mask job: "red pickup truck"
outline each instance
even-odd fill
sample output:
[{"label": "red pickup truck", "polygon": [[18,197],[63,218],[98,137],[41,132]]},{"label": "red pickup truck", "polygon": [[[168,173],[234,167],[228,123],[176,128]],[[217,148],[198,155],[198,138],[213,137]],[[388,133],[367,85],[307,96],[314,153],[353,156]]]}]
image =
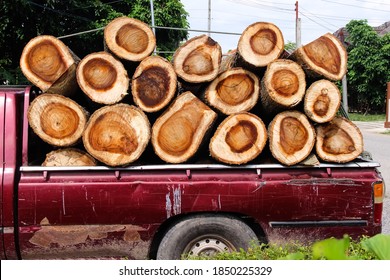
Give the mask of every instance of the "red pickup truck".
[{"label": "red pickup truck", "polygon": [[0,171],[1,184],[0,201],[1,232],[0,247],[1,259],[105,258],[124,257],[131,259],[177,259],[183,254],[210,254],[220,251],[246,248],[254,239],[263,242],[291,240],[309,241],[332,236],[337,237],[347,234],[353,237],[364,235],[371,236],[381,232],[383,193],[384,185],[376,162],[361,159],[347,164],[321,164],[315,167],[299,166],[288,167],[274,163],[254,163],[242,166],[230,166],[219,164],[170,164],[136,165],[120,168],[103,166],[85,167],[42,167],[32,157],[40,147],[33,143],[26,115],[30,102],[34,95],[31,87],[1,87],[0,92],[0,156],[2,164]]}]

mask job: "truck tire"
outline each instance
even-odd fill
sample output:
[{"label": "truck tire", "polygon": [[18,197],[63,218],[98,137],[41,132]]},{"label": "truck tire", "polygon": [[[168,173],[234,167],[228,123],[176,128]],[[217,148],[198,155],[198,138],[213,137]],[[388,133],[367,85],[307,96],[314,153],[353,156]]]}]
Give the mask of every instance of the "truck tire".
[{"label": "truck tire", "polygon": [[245,223],[233,217],[218,215],[202,215],[204,216],[190,217],[177,223],[169,229],[162,239],[157,252],[157,259],[169,260],[180,259],[184,256],[211,256],[217,253],[227,251],[236,251],[242,248],[246,250],[250,246],[251,242],[258,240],[256,235],[252,229]]}]

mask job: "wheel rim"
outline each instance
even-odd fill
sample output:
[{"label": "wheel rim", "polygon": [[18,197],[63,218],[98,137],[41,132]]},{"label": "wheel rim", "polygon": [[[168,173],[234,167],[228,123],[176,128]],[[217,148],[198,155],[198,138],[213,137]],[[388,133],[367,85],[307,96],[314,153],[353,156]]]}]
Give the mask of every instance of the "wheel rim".
[{"label": "wheel rim", "polygon": [[212,256],[218,253],[225,252],[230,252],[235,251],[235,246],[230,242],[226,239],[220,236],[216,235],[205,235],[197,238],[191,241],[186,247],[183,252],[185,255],[196,256]]}]

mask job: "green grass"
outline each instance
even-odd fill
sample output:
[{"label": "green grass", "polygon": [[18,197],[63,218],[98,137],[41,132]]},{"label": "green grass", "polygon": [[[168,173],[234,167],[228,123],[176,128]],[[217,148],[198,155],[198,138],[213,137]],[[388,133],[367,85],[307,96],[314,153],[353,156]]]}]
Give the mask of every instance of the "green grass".
[{"label": "green grass", "polygon": [[355,121],[368,121],[366,122],[373,121],[385,121],[386,119],[386,115],[384,114],[366,114],[368,115],[353,113],[348,113],[350,120]]},{"label": "green grass", "polygon": [[364,236],[359,240],[353,240],[347,236],[342,239],[336,239],[332,238],[320,241],[307,245],[303,245],[299,243],[292,243],[281,245],[274,244],[266,245],[264,244],[251,246],[247,251],[243,250],[236,252],[230,252],[219,253],[213,256],[207,256],[189,257],[189,259],[202,260],[279,260],[311,260],[318,259],[341,260],[345,259],[358,260],[367,260],[390,259],[390,250],[388,250],[390,242],[390,235],[377,234],[377,236],[369,238]]}]

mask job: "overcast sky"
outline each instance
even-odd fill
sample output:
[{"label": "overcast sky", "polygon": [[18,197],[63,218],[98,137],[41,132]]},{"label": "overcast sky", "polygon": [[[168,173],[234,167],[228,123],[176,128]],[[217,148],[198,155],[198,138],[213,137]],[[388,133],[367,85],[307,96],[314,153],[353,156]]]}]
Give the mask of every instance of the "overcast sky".
[{"label": "overcast sky", "polygon": [[[188,20],[190,24],[190,29],[203,30],[208,30],[208,15],[209,1],[211,2],[211,30],[220,32],[241,33],[246,27],[255,22],[263,21],[273,23],[279,27],[283,34],[285,42],[295,42],[295,24],[296,20],[295,5],[296,0],[208,0],[181,0],[189,14]],[[344,26],[352,19],[367,19],[369,24],[373,26],[378,26],[390,20],[390,0],[299,0],[299,16],[301,19],[301,32],[302,44],[308,43],[328,32],[332,33]],[[238,35],[221,35],[212,33],[210,36],[220,44],[224,52],[236,48],[239,37]],[[190,32],[190,38],[203,34],[198,32]]]}]

